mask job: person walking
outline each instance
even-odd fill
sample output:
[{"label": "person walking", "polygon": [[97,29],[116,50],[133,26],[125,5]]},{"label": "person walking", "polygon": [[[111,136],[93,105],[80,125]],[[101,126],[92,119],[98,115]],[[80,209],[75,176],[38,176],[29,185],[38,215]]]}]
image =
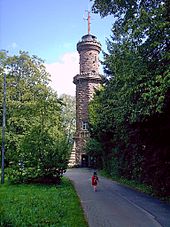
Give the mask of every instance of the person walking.
[{"label": "person walking", "polygon": [[94,172],[92,176],[91,181],[93,188],[96,193],[97,190],[97,185],[99,181],[98,177],[96,172]]}]

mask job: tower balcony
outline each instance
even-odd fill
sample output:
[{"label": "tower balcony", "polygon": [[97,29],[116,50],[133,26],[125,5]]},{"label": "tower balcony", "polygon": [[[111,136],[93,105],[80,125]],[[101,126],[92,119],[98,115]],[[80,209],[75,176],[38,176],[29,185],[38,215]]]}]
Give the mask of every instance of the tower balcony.
[{"label": "tower balcony", "polygon": [[82,74],[77,74],[73,79],[73,83],[76,84],[77,84],[85,80],[90,81],[96,81],[100,83],[102,82],[102,75],[97,73],[80,73]]}]

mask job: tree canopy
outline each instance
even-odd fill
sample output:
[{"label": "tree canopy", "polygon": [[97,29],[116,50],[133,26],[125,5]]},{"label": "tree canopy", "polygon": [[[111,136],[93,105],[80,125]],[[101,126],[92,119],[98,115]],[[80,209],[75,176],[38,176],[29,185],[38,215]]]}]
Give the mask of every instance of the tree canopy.
[{"label": "tree canopy", "polygon": [[[3,80],[3,73],[6,73],[7,81],[6,106],[6,127],[5,158],[6,170],[9,177],[12,176],[18,180],[22,181],[35,178],[48,177],[54,178],[59,180],[63,172],[67,167],[70,150],[70,145],[68,142],[66,133],[64,127],[64,123],[62,113],[63,102],[57,97],[57,93],[53,91],[49,85],[50,77],[45,68],[42,60],[36,56],[31,56],[25,52],[20,52],[18,56],[8,56],[6,52],[0,52],[0,74],[1,86],[0,99],[1,105],[3,94],[2,88]],[[1,106],[0,114],[0,118],[2,121],[2,108]]]},{"label": "tree canopy", "polygon": [[168,1],[139,1],[95,0],[92,8],[95,13],[99,13],[103,17],[109,15],[113,15],[113,21],[112,34],[111,38],[107,40],[108,48],[108,53],[104,53],[104,65],[105,75],[107,80],[102,89],[96,95],[89,108],[89,113],[91,128],[91,134],[92,138],[101,143],[103,150],[101,157],[104,161],[104,168],[108,170],[111,174],[117,174],[132,179],[143,182],[152,186],[157,194],[169,195],[170,179],[167,174],[170,170],[169,150],[170,146],[168,136],[170,129],[169,119],[170,99],[170,82],[169,49],[170,45],[169,32],[170,27],[169,8]]}]

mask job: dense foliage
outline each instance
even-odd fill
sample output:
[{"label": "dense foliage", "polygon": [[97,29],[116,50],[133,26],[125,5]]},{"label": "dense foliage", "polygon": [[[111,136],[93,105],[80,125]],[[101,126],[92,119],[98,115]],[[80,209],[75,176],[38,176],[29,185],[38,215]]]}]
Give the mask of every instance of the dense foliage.
[{"label": "dense foliage", "polygon": [[103,150],[100,155],[104,162],[102,166],[112,174],[116,174],[124,177],[142,182],[152,186],[157,194],[165,196],[170,195],[170,177],[168,173],[170,172],[170,157],[169,153],[170,147],[170,142],[168,137],[170,130],[170,68],[169,63],[170,35],[170,21],[168,1],[139,1],[135,0],[129,1],[105,0],[94,0],[93,11],[100,14],[104,17],[110,14],[114,16],[114,21],[111,40],[108,40],[108,54],[104,53],[104,65],[107,81],[104,85],[102,90],[98,92],[90,105],[89,111],[92,137],[97,143],[100,143]]},{"label": "dense foliage", "polygon": [[76,127],[76,100],[74,96],[69,96],[71,95],[62,94],[60,98],[62,99],[64,105],[62,107],[62,111],[63,121],[64,129],[67,135],[67,138],[70,143],[73,143],[73,138],[75,133]]},{"label": "dense foliage", "polygon": [[[64,130],[62,111],[63,102],[58,98],[56,93],[48,86],[49,80],[49,75],[46,71],[42,60],[35,56],[29,56],[29,54],[25,52],[20,52],[19,56],[8,56],[6,52],[0,52],[0,82],[1,86],[0,99],[0,105],[2,103],[3,95],[3,91],[2,87],[3,83],[3,76],[6,72],[7,81],[6,104],[6,111],[5,154],[5,165],[8,176],[13,177],[20,181],[28,180],[34,178],[52,178],[56,180],[60,180],[60,176],[67,167],[69,152],[69,144],[67,140],[67,136]],[[2,104],[1,106],[0,114],[0,118],[2,122]]]}]

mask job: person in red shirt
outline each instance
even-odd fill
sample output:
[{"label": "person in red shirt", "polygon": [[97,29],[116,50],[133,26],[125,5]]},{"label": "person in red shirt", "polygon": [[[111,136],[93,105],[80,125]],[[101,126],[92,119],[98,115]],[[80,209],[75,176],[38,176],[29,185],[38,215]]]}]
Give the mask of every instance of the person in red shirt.
[{"label": "person in red shirt", "polygon": [[96,172],[94,172],[92,176],[91,181],[93,188],[96,193],[97,190],[97,185],[99,181],[98,177]]}]

